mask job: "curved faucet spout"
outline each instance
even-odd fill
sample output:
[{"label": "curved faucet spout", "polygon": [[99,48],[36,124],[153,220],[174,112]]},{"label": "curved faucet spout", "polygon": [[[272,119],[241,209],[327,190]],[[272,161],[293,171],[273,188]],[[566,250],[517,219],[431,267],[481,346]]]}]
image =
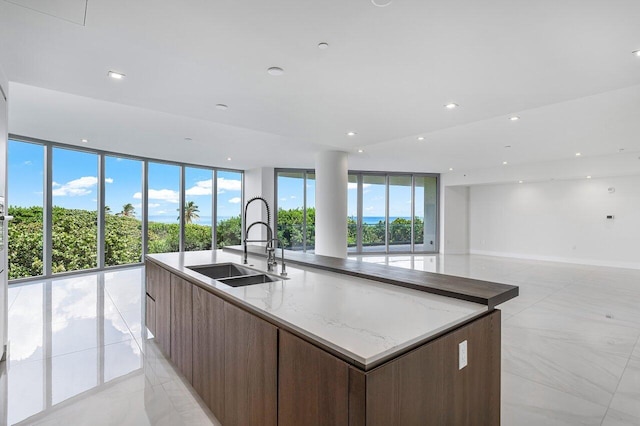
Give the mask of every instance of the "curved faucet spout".
[{"label": "curved faucet spout", "polygon": [[[270,208],[265,198],[259,196],[251,198],[245,205],[243,220],[245,227],[243,238],[244,265],[248,263],[247,258],[247,242],[267,242],[267,247],[269,246],[269,242],[273,237],[273,230],[269,224],[271,221],[271,217]],[[267,214],[267,222],[261,221],[257,221],[247,225],[247,211],[250,204],[255,201],[262,201],[265,206]],[[267,229],[267,240],[260,239],[254,240],[249,240],[248,236],[250,229],[255,225],[264,225]]]}]

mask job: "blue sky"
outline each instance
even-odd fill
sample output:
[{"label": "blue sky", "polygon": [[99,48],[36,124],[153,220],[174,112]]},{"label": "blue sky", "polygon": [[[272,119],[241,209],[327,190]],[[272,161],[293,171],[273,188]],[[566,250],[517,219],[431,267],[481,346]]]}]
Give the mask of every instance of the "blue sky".
[{"label": "blue sky", "polygon": [[[97,210],[97,182],[98,158],[96,154],[59,148],[53,148],[53,205],[62,207],[93,210]],[[40,145],[9,141],[9,203],[13,206],[43,206],[43,174],[44,148]],[[115,213],[120,212],[125,204],[130,203],[135,207],[135,213],[139,218],[141,213],[142,165],[141,161],[112,157],[105,157],[105,203]],[[178,215],[179,167],[160,163],[149,163],[149,215],[151,219],[168,222],[176,221]],[[196,168],[186,168],[185,173],[186,201],[193,201],[199,207],[200,223],[210,223],[212,198],[213,176],[211,170]],[[241,210],[241,174],[236,172],[218,171],[218,217],[223,218],[240,215]]]},{"label": "blue sky", "polygon": [[[96,154],[59,148],[53,148],[53,205],[71,208],[95,210],[97,206],[97,182],[98,158]],[[9,141],[9,204],[15,206],[42,206],[44,148],[40,145]],[[120,212],[125,204],[130,203],[134,206],[136,217],[141,215],[142,165],[141,161],[112,157],[105,157],[106,186],[105,201],[114,213]],[[179,185],[179,166],[160,163],[149,163],[149,216],[152,221],[177,222]],[[212,170],[188,167],[185,171],[186,200],[195,202],[199,209],[200,223],[210,223],[212,198]],[[236,172],[218,171],[218,218],[225,218],[239,215],[241,211],[241,174]],[[383,176],[365,176],[363,187],[363,216],[368,217],[385,217],[385,189]],[[283,209],[302,208],[304,196],[304,179],[278,176],[278,207]],[[390,217],[411,217],[411,186],[404,183],[390,186]],[[356,217],[357,213],[357,184],[350,181],[348,188],[348,215]],[[310,177],[307,181],[307,207],[315,207],[315,180]],[[416,216],[422,216],[423,194],[416,190]]]}]

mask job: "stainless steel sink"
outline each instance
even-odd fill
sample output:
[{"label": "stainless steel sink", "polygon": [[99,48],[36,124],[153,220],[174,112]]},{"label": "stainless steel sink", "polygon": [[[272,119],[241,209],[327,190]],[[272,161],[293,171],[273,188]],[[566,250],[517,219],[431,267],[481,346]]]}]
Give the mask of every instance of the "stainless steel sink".
[{"label": "stainless steel sink", "polygon": [[225,278],[241,276],[252,275],[257,273],[257,271],[231,263],[226,263],[220,264],[188,267],[187,268],[206,276],[218,280],[222,278]]},{"label": "stainless steel sink", "polygon": [[217,280],[232,287],[238,287],[271,282],[277,281],[281,279],[276,278],[265,274],[257,274],[255,275],[249,275],[222,279]]}]

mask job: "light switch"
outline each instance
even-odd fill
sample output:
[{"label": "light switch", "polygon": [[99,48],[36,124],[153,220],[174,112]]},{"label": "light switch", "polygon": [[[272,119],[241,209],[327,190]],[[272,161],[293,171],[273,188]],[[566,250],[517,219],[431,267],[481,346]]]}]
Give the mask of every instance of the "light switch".
[{"label": "light switch", "polygon": [[467,366],[468,361],[467,342],[466,340],[460,343],[459,344],[459,370],[460,370]]}]

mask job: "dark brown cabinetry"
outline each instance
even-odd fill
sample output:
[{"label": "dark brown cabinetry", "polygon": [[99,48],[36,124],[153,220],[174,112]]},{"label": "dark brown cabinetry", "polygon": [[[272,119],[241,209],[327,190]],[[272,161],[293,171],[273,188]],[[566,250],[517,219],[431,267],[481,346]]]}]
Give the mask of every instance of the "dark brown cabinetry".
[{"label": "dark brown cabinetry", "polygon": [[346,363],[305,341],[287,332],[281,330],[279,336],[279,354],[278,425],[305,425],[309,426],[322,425],[348,426],[349,422],[348,406],[349,402],[348,388],[349,382],[349,368]]},{"label": "dark brown cabinetry", "polygon": [[[500,425],[500,311],[496,311],[414,350],[366,374],[366,425],[372,425]],[[462,369],[458,368],[458,344],[466,340],[468,347],[468,365]]]},{"label": "dark brown cabinetry", "polygon": [[151,305],[155,310],[155,324],[150,327],[155,337],[155,341],[166,356],[170,356],[171,352],[170,342],[171,338],[170,316],[171,312],[171,294],[170,281],[172,273],[152,263],[147,262],[145,266],[146,280],[146,290],[147,294],[155,303]]},{"label": "dark brown cabinetry", "polygon": [[[192,385],[217,418],[226,426],[247,425],[336,425],[353,426],[376,425],[500,425],[500,344],[501,327],[500,310],[494,310],[383,364],[367,372],[327,352],[285,326],[277,326],[197,285],[174,274],[151,262],[146,263],[146,322],[160,347]],[[468,366],[458,369],[458,344],[467,340]]]},{"label": "dark brown cabinetry", "polygon": [[224,377],[224,343],[225,338],[224,313],[224,302],[214,295],[194,285],[193,293],[193,387],[211,410],[221,422],[225,424],[224,409],[224,394],[225,390]]},{"label": "dark brown cabinetry", "polygon": [[269,426],[277,424],[277,388],[278,384],[277,371],[277,349],[278,329],[271,324],[228,303],[225,303],[225,397],[224,408],[225,425],[231,426],[258,425]]},{"label": "dark brown cabinetry", "polygon": [[192,322],[193,311],[192,306],[192,284],[172,274],[170,279],[171,287],[171,359],[188,381],[192,384],[192,361],[193,345]]}]

